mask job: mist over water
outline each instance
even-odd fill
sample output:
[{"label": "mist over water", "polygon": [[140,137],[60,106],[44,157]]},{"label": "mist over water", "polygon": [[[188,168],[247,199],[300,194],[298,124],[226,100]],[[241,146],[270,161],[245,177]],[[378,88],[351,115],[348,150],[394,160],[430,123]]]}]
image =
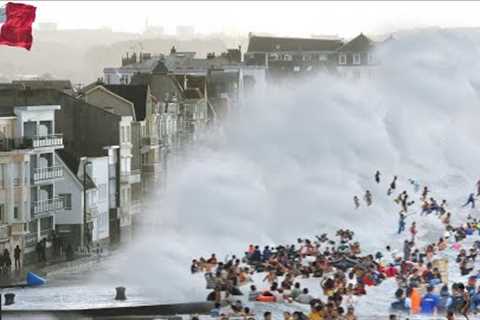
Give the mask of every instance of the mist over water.
[{"label": "mist over water", "polygon": [[[388,244],[399,245],[403,239],[395,235],[399,210],[385,193],[394,174],[399,176],[397,191],[407,190],[413,192],[406,179],[413,178],[430,187],[436,200],[447,199],[453,215],[461,212],[459,208],[479,177],[480,101],[474,88],[480,74],[479,43],[472,35],[439,31],[416,34],[390,42],[378,51],[382,65],[377,70],[375,78],[352,81],[324,75],[302,82],[295,82],[252,94],[242,109],[234,110],[223,125],[222,134],[211,138],[191,152],[189,160],[179,164],[177,172],[170,175],[169,188],[161,198],[151,200],[149,214],[157,217],[158,225],[145,232],[145,237],[131,244],[109,273],[109,279],[119,279],[146,288],[166,301],[203,300],[206,295],[203,278],[189,274],[190,259],[215,253],[221,258],[232,253],[242,255],[249,244],[272,245],[292,243],[299,237],[310,237],[326,232],[333,234],[339,228],[352,228],[364,249],[377,250]],[[354,211],[352,198],[356,194],[362,199],[367,188],[373,192],[374,206]],[[420,229],[441,230],[438,221],[426,219],[421,222]],[[382,185],[375,185],[373,175],[378,168],[382,173]]]}]

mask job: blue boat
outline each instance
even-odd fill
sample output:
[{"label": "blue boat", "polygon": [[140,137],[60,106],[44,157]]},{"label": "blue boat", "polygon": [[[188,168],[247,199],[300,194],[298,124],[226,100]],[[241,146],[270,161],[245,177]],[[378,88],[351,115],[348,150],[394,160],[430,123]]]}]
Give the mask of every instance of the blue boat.
[{"label": "blue boat", "polygon": [[28,272],[26,282],[27,282],[27,286],[37,286],[42,285],[46,283],[46,279],[43,278],[32,272]]}]

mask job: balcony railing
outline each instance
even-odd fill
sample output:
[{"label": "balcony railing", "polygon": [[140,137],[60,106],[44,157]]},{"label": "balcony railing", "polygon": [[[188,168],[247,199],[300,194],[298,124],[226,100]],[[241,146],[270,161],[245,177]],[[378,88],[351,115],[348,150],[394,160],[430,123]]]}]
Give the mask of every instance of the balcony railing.
[{"label": "balcony railing", "polygon": [[47,180],[57,179],[63,177],[63,167],[61,166],[53,166],[55,167],[50,167],[38,168],[34,169],[33,176],[33,182],[35,183]]},{"label": "balcony railing", "polygon": [[47,228],[45,229],[41,229],[40,232],[40,238],[46,238],[48,239],[52,233],[53,228]]},{"label": "balcony railing", "polygon": [[33,137],[33,147],[35,148],[50,147],[59,146],[63,145],[63,135],[61,134],[51,134],[49,135],[41,136],[37,136]]},{"label": "balcony railing", "polygon": [[37,233],[35,232],[31,232],[27,234],[26,233],[25,238],[26,246],[28,247],[32,247],[36,245],[37,241]]},{"label": "balcony railing", "polygon": [[15,150],[19,150],[32,149],[33,147],[33,140],[29,138],[6,138],[4,139],[0,139],[0,151],[3,152],[7,152]]},{"label": "balcony railing", "polygon": [[95,206],[93,207],[91,207],[87,208],[86,212],[86,216],[85,218],[87,222],[92,222],[94,218],[95,218],[99,215],[99,211],[97,207]]},{"label": "balcony railing", "polygon": [[159,138],[157,137],[153,137],[147,136],[142,138],[143,145],[148,145],[152,146],[160,144],[159,143]]},{"label": "balcony railing", "polygon": [[32,203],[32,212],[34,215],[39,214],[46,213],[54,211],[61,210],[64,208],[64,203],[63,199],[59,198],[54,198],[50,199],[37,201]]},{"label": "balcony railing", "polygon": [[9,225],[5,224],[1,225],[0,226],[0,241],[5,241],[9,239]]}]

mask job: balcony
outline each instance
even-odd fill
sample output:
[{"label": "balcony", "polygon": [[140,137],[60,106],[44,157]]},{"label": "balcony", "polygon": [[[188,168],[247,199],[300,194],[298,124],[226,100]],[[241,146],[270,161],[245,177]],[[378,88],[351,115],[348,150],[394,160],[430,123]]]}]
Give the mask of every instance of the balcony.
[{"label": "balcony", "polygon": [[158,162],[145,163],[142,165],[142,169],[143,173],[150,174],[158,173],[161,172],[162,168],[162,164],[159,160]]},{"label": "balcony", "polygon": [[96,207],[91,207],[87,208],[86,213],[86,218],[85,218],[87,222],[92,222],[94,218],[95,218],[99,215],[99,211],[97,207],[95,206]]},{"label": "balcony", "polygon": [[50,199],[37,201],[32,203],[32,211],[33,215],[45,214],[46,213],[53,212],[58,210],[62,210],[64,207],[63,199],[57,197]]},{"label": "balcony", "polygon": [[11,234],[14,235],[24,235],[26,232],[25,228],[25,224],[23,223],[14,223],[12,224],[11,225]]},{"label": "balcony", "polygon": [[155,146],[159,144],[159,139],[160,138],[156,137],[146,136],[148,137],[143,137],[142,140],[143,145],[150,146]]},{"label": "balcony", "polygon": [[63,177],[63,167],[61,166],[53,166],[55,167],[50,167],[38,168],[34,169],[32,179],[34,183],[39,183],[39,182],[51,180],[61,178]]},{"label": "balcony", "polygon": [[41,136],[37,136],[33,137],[33,147],[36,148],[53,147],[62,146],[63,144],[63,135],[61,134],[51,134],[49,135]]},{"label": "balcony", "polygon": [[5,224],[1,225],[0,226],[0,242],[8,241],[9,239],[9,225]]},{"label": "balcony", "polygon": [[34,247],[36,245],[37,241],[37,236],[36,232],[33,233],[31,232],[25,235],[25,243],[26,247]]},{"label": "balcony", "polygon": [[129,172],[121,172],[120,177],[120,183],[123,184],[131,184],[140,183],[141,181],[141,171],[139,170],[133,170]]},{"label": "balcony", "polygon": [[51,234],[52,234],[53,229],[51,228],[47,228],[45,229],[41,229],[40,232],[40,238],[45,238],[49,239]]},{"label": "balcony", "polygon": [[33,140],[28,138],[8,138],[4,139],[0,139],[0,152],[8,152],[16,150],[21,150],[32,149],[33,147]]},{"label": "balcony", "polygon": [[142,201],[138,200],[135,200],[131,202],[130,211],[132,215],[136,215],[141,214],[143,207]]}]

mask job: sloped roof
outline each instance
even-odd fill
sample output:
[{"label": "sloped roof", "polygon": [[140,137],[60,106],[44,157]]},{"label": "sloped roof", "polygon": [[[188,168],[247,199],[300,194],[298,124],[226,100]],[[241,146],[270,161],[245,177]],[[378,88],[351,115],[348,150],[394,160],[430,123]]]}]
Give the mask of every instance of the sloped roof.
[{"label": "sloped roof", "polygon": [[247,52],[257,52],[290,51],[334,51],[341,47],[343,43],[340,39],[326,39],[304,38],[292,38],[274,37],[252,36],[249,41]]},{"label": "sloped roof", "polygon": [[14,107],[12,106],[0,106],[0,117],[8,117],[15,116],[14,109]]},{"label": "sloped roof", "polygon": [[132,101],[128,100],[121,96],[109,90],[103,85],[99,85],[85,92],[84,95],[88,102],[88,94],[90,93],[98,90],[103,92],[113,97],[118,100],[123,102],[129,105],[128,111],[123,110],[119,110],[119,108],[102,105],[98,105],[98,107],[105,109],[112,113],[117,114],[121,116],[131,116],[135,119],[133,120],[136,121],[136,118],[135,109]]},{"label": "sloped roof", "polygon": [[14,80],[13,79],[12,84],[19,84],[23,86],[23,85],[33,88],[31,89],[42,88],[46,88],[55,89],[61,91],[67,90],[71,90],[73,89],[70,80]]},{"label": "sloped roof", "polygon": [[367,51],[373,47],[374,43],[371,39],[367,37],[362,33],[356,37],[348,42],[340,48],[339,47],[338,51],[345,52],[358,52]]},{"label": "sloped roof", "polygon": [[[78,170],[80,162],[79,159],[76,159],[63,150],[56,150],[57,158],[58,156],[57,161],[59,159],[66,167],[73,178],[81,187],[83,190],[83,176],[78,176],[74,173],[78,171]],[[97,188],[95,184],[89,175],[87,173],[85,181],[87,190],[95,189]]]},{"label": "sloped roof", "polygon": [[6,114],[10,112],[14,116],[13,109],[17,106],[36,106],[56,104],[62,105],[64,100],[74,102],[86,107],[92,107],[114,116],[120,117],[119,115],[100,107],[88,103],[83,100],[74,97],[62,91],[49,88],[41,88],[29,90],[21,90],[15,87],[3,88],[0,85],[0,114],[4,109]]},{"label": "sloped roof", "polygon": [[157,73],[164,74],[168,73],[169,70],[168,69],[163,62],[159,61],[158,61],[155,67],[153,68],[152,73]]},{"label": "sloped roof", "polygon": [[148,86],[144,84],[132,84],[130,85],[103,85],[106,89],[130,101],[134,104],[135,113],[137,121],[144,121],[146,114],[146,105],[148,90]]},{"label": "sloped roof", "polygon": [[166,74],[161,74],[157,73],[151,74],[142,74],[138,73],[133,75],[131,81],[131,85],[150,85],[151,94],[160,101],[164,100],[167,93],[170,94],[175,93],[178,99],[181,99],[183,96],[183,90],[174,77],[172,77]]}]

